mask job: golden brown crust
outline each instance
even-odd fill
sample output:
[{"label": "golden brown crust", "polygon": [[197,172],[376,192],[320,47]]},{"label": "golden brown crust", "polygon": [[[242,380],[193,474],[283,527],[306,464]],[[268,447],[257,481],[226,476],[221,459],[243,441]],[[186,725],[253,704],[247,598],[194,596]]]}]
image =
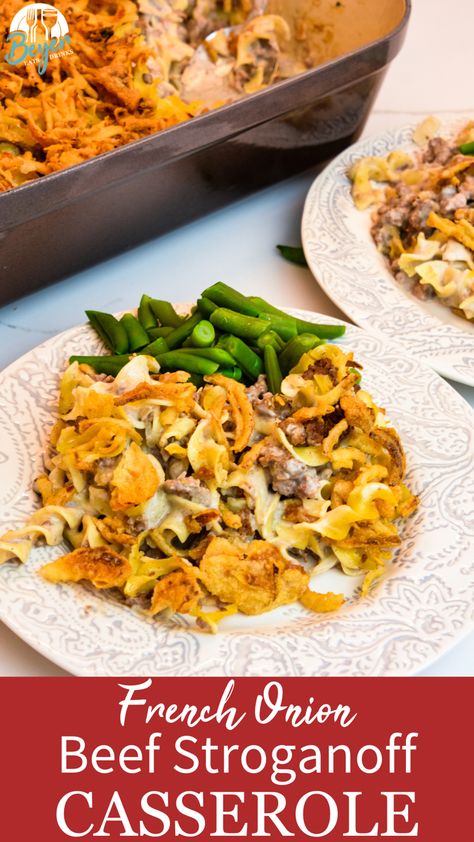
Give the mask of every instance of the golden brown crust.
[{"label": "golden brown crust", "polygon": [[110,500],[112,509],[116,511],[127,509],[145,502],[153,496],[159,487],[160,481],[157,470],[143,450],[133,441],[121,457],[112,477],[111,482],[112,491]]},{"label": "golden brown crust", "polygon": [[458,222],[454,222],[440,216],[435,212],[431,212],[427,220],[427,224],[443,233],[448,237],[453,238],[472,251],[474,251],[474,226],[466,219],[462,219]]},{"label": "golden brown crust", "polygon": [[97,548],[82,547],[41,568],[41,575],[50,582],[78,582],[82,580],[90,581],[98,589],[120,587],[124,585],[127,578],[131,573],[131,567],[127,559],[107,546],[95,547]]},{"label": "golden brown crust", "polygon": [[299,500],[291,500],[285,504],[284,515],[285,520],[291,523],[310,523],[318,521],[318,516],[310,514],[304,507],[304,506]]},{"label": "golden brown crust", "polygon": [[198,513],[185,516],[185,523],[191,533],[199,534],[205,526],[220,518],[220,514],[219,510],[213,509],[207,509]]},{"label": "golden brown crust", "polygon": [[257,461],[261,453],[272,439],[271,435],[262,439],[254,445],[244,454],[239,463],[240,468],[245,471],[249,470]]},{"label": "golden brown crust", "polygon": [[325,613],[337,610],[344,604],[345,600],[343,595],[330,592],[324,593],[318,593],[307,589],[300,599],[301,604],[306,608],[317,613]]},{"label": "golden brown crust", "polygon": [[248,399],[244,385],[232,379],[219,374],[205,378],[207,382],[215,385],[222,386],[225,390],[228,403],[229,402],[234,423],[234,440],[230,448],[235,452],[241,452],[248,444],[254,428],[254,418],[253,407]]},{"label": "golden brown crust", "polygon": [[368,433],[373,428],[375,420],[375,413],[373,409],[369,407],[355,395],[347,394],[341,397],[340,406],[344,413],[345,418],[349,426],[356,427]]},{"label": "golden brown crust", "polygon": [[191,411],[195,390],[194,384],[175,380],[163,380],[150,383],[142,383],[130,390],[120,395],[115,397],[114,402],[116,406],[122,406],[134,402],[150,399],[170,401],[179,411]]},{"label": "golden brown crust", "polygon": [[185,614],[191,612],[197,605],[200,599],[203,595],[196,578],[193,568],[185,569],[184,568],[168,574],[160,579],[155,586],[153,593],[150,611],[152,616],[164,610],[168,610]]},{"label": "golden brown crust", "polygon": [[329,543],[345,549],[351,549],[355,548],[367,551],[369,551],[375,547],[393,547],[398,546],[401,542],[396,528],[393,524],[381,521],[377,521],[373,523],[363,522],[356,524],[352,527],[350,535],[345,539],[335,541],[330,539],[326,539]]},{"label": "golden brown crust", "polygon": [[406,458],[398,433],[392,428],[377,428],[370,433],[370,437],[382,445],[390,457],[390,465],[387,479],[388,485],[395,485],[401,482],[405,474],[406,468]]},{"label": "golden brown crust", "polygon": [[235,604],[242,613],[253,615],[262,613],[278,606],[297,600],[307,587],[309,576],[302,567],[288,564],[281,555],[277,547],[265,541],[256,540],[247,545],[238,546],[223,538],[213,538],[206,550],[200,564],[200,576],[209,592],[225,603]]},{"label": "golden brown crust", "polygon": [[106,517],[102,519],[98,518],[93,519],[99,532],[105,540],[112,544],[117,543],[123,546],[132,546],[136,541],[136,537],[125,530],[125,523],[118,517]]}]

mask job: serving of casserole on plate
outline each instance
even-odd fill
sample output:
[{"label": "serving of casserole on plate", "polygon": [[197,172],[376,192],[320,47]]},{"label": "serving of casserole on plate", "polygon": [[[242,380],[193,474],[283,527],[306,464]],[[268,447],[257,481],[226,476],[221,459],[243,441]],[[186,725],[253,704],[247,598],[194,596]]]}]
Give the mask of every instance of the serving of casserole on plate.
[{"label": "serving of casserole on plate", "polygon": [[370,156],[358,160],[348,173],[353,184],[352,195],[357,208],[361,210],[372,209],[372,237],[379,250],[386,258],[395,278],[420,300],[435,298],[462,318],[474,321],[474,121],[469,121],[456,136],[446,139],[440,134],[438,121],[432,116],[419,125],[413,134],[413,141],[419,147],[412,154],[396,149],[385,158]]},{"label": "serving of casserole on plate", "polygon": [[[243,512],[241,494],[222,494],[177,517],[187,528],[187,536],[165,530],[155,536],[155,551],[149,546],[150,557],[140,561],[149,568],[127,572],[134,574],[132,598],[151,591],[144,577],[154,578],[159,558],[177,562],[165,575],[184,572],[177,545],[199,546],[193,535],[214,520],[214,533],[197,554],[207,562],[197,585],[216,595],[223,618],[215,635],[192,630],[198,612],[162,614],[159,621],[105,593],[75,584],[53,585],[36,571],[60,572],[49,580],[68,579],[58,559],[69,551],[67,547],[35,547],[25,565],[7,561],[0,570],[1,618],[41,652],[71,671],[83,674],[281,674],[394,674],[415,671],[445,649],[472,622],[473,573],[469,570],[463,497],[470,483],[469,456],[472,437],[469,414],[461,399],[437,376],[400,355],[398,349],[349,326],[337,346],[320,346],[332,354],[334,367],[352,351],[363,368],[363,390],[385,407],[391,423],[399,431],[407,456],[407,486],[421,498],[419,510],[399,523],[400,541],[379,585],[361,600],[357,595],[363,579],[345,576],[339,568],[320,572],[310,587],[346,595],[345,603],[335,614],[318,615],[291,599],[275,599],[255,608],[241,601],[239,613],[225,612],[225,606],[236,605],[239,595],[214,589],[220,560],[216,542],[227,542]],[[54,338],[4,371],[1,382],[7,410],[2,428],[2,533],[29,520],[37,507],[31,482],[42,473],[42,452],[56,414],[57,379],[69,355],[100,348],[89,327],[80,327]],[[288,499],[291,470],[262,483],[262,508],[267,516],[266,535],[253,536],[255,544],[275,541],[274,527],[308,530],[324,520],[324,513],[306,512],[307,517],[288,517]],[[298,596],[302,596],[307,586],[301,560],[294,557],[289,568],[287,553],[295,549],[294,534],[280,541],[281,555],[274,561],[273,577],[296,570]],[[310,482],[318,470],[308,471],[303,460],[305,445],[288,441],[297,431],[289,427],[273,447],[289,447],[285,463],[301,458],[301,482]],[[191,461],[202,459],[198,436],[210,439],[203,426],[210,421],[201,400],[189,435],[195,438]],[[239,451],[245,459],[256,444],[236,440],[237,427],[224,423],[223,429],[238,469]],[[137,500],[118,498],[134,493],[133,483],[122,483],[116,473],[113,488],[115,516]],[[166,516],[172,519],[175,508],[193,504],[168,478]],[[71,419],[63,424],[63,440],[88,433],[74,422],[74,404],[61,407]],[[269,461],[256,455],[255,477],[251,468],[235,487],[267,476]],[[357,503],[340,483],[338,507],[347,514]],[[221,383],[210,377],[206,401],[222,403]],[[93,412],[88,384],[77,390]],[[118,541],[110,518],[104,543]],[[94,521],[90,510],[88,545],[94,547]],[[202,482],[205,472],[195,481],[212,496],[212,482]],[[110,389],[92,390],[101,401],[111,397]],[[71,524],[68,537],[73,547],[78,525]],[[439,455],[439,429],[443,429],[443,456]],[[318,321],[316,314],[296,313],[300,317]],[[269,430],[258,437],[264,450]],[[49,480],[58,481],[59,462]],[[208,515],[198,524],[203,504]],[[357,405],[350,398],[345,415]],[[241,437],[249,435],[244,423],[240,430]],[[230,525],[219,535],[226,516]],[[421,415],[427,419],[422,428],[417,420]],[[58,448],[66,459],[68,447]],[[240,560],[232,559],[234,573]],[[273,526],[267,519],[277,513]],[[180,450],[172,458],[185,458]],[[339,421],[341,442],[345,433]],[[17,421],[11,421],[13,405]]]},{"label": "serving of casserole on plate", "polygon": [[[374,582],[382,577],[393,548],[400,545],[398,521],[415,513],[419,502],[404,482],[407,461],[400,438],[383,411],[361,385],[362,367],[350,354],[307,331],[335,334],[338,327],[296,321],[283,312],[266,314],[273,322],[221,306],[202,296],[194,313],[182,321],[169,303],[143,296],[138,315],[152,332],[153,305],[167,334],[148,345],[142,324],[130,313],[117,322],[113,316],[88,310],[89,317],[114,348],[125,348],[127,328],[138,353],[95,357],[73,356],[60,381],[58,416],[44,457],[45,469],[33,484],[43,504],[23,526],[0,536],[0,563],[12,559],[25,562],[36,543],[58,546],[66,539],[72,550],[39,570],[50,583],[86,581],[152,616],[183,614],[194,618],[201,629],[217,631],[219,621],[238,612],[252,617],[298,601],[307,609],[320,613],[335,611],[344,604],[344,595],[311,589],[311,578],[337,565],[349,576],[363,576],[361,595],[366,596]],[[234,306],[258,312],[258,304],[221,283],[204,292]],[[220,345],[212,345],[216,324],[239,335],[219,334]],[[212,322],[201,318],[207,302]],[[181,335],[184,346],[173,350]]]},{"label": "serving of casserole on plate", "polygon": [[[474,279],[473,245],[474,158],[469,151],[472,126],[465,118],[446,124],[405,127],[355,144],[335,159],[315,181],[307,197],[302,225],[305,252],[311,270],[328,296],[361,327],[397,341],[403,349],[428,362],[441,374],[468,385],[474,385],[474,326],[472,322]],[[433,136],[421,137],[424,130]]]}]

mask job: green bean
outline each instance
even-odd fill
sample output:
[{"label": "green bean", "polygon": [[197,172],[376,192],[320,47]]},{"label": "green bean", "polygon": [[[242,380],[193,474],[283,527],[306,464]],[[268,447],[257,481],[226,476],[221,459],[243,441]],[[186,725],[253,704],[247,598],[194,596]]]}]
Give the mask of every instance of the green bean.
[{"label": "green bean", "polygon": [[138,318],[143,327],[147,332],[157,326],[157,323],[150,306],[151,297],[147,295],[143,294],[138,309]]},{"label": "green bean", "polygon": [[152,342],[141,350],[140,353],[146,355],[150,356],[155,357],[159,354],[166,353],[169,349],[167,342],[163,337],[159,337]]},{"label": "green bean", "polygon": [[[280,311],[281,317],[290,318],[296,323],[297,332],[300,334],[305,333],[310,333],[317,336],[322,339],[335,339],[345,334],[345,326],[341,325],[331,325],[315,323],[287,315],[284,311]],[[266,313],[262,312],[261,314],[261,318],[267,318]]]},{"label": "green bean", "polygon": [[180,350],[169,351],[169,352],[157,355],[156,358],[162,369],[171,371],[182,370],[195,374],[210,375],[214,374],[219,369],[219,364],[201,356],[181,352]]},{"label": "green bean", "polygon": [[16,145],[9,142],[3,141],[5,142],[0,142],[0,154],[5,153],[9,154],[15,157],[21,155],[21,149]]},{"label": "green bean", "polygon": [[203,319],[195,326],[191,334],[181,345],[182,348],[206,348],[211,346],[214,342],[216,338],[216,332],[213,325],[208,320]]},{"label": "green bean", "polygon": [[169,348],[171,350],[175,349],[181,346],[186,339],[190,336],[194,328],[202,319],[201,311],[197,310],[182,322],[179,327],[176,328],[167,336],[166,341]]},{"label": "green bean", "polygon": [[334,325],[318,324],[290,316],[283,311],[278,311],[276,307],[264,311],[262,307],[261,317],[264,318],[266,312],[286,318],[291,318],[296,324],[297,330],[299,334],[306,333],[312,333],[320,338],[331,339],[342,336],[345,332],[345,326],[341,325]]},{"label": "green bean", "polygon": [[[332,325],[318,324],[297,318],[292,317],[296,324],[298,333],[311,333],[325,339],[335,339],[345,334],[345,326],[341,325]],[[259,307],[260,315],[263,319],[263,314],[266,313],[285,318],[290,317],[283,311],[274,307],[261,298],[253,296],[250,299],[254,305]]]},{"label": "green bean", "polygon": [[268,330],[268,325],[260,319],[238,313],[226,308],[219,308],[210,315],[211,323],[225,333],[235,335],[247,340],[255,340]]},{"label": "green bean", "polygon": [[234,366],[231,368],[223,368],[219,369],[219,374],[223,374],[222,375],[241,382],[242,376],[242,370],[238,366]]},{"label": "green bean", "polygon": [[166,338],[173,331],[173,327],[167,326],[169,327],[157,327],[152,329],[148,331],[148,335],[151,340],[162,338]]},{"label": "green bean", "polygon": [[269,388],[272,393],[276,394],[281,391],[282,375],[277,355],[275,349],[270,345],[266,345],[264,349],[264,359],[265,371]]},{"label": "green bean", "polygon": [[334,339],[343,336],[346,329],[344,325],[336,325],[318,324],[296,318],[296,322],[299,334],[312,334],[321,339]]},{"label": "green bean", "polygon": [[149,336],[142,326],[138,319],[130,313],[125,313],[122,317],[120,321],[126,331],[128,339],[129,349],[131,352],[138,351],[149,343]]},{"label": "green bean", "polygon": [[69,362],[71,363],[76,362],[91,366],[97,373],[101,374],[110,375],[115,377],[122,368],[129,362],[130,358],[129,354],[123,355],[105,356],[82,356],[74,355],[70,357]]},{"label": "green bean", "polygon": [[355,368],[350,367],[347,372],[350,373],[357,375],[357,380],[355,381],[355,385],[359,385],[362,379],[362,375],[361,371]]},{"label": "green bean", "polygon": [[183,319],[175,310],[171,303],[167,302],[167,301],[150,298],[149,305],[154,316],[161,326],[175,328],[179,327],[183,320]]},{"label": "green bean", "polygon": [[218,305],[213,302],[208,298],[203,296],[198,299],[197,304],[198,309],[208,318],[214,310],[218,309]]},{"label": "green bean", "polygon": [[203,291],[202,296],[209,299],[221,307],[227,308],[234,311],[245,315],[257,317],[259,314],[259,309],[245,296],[231,287],[223,283],[219,282]]},{"label": "green bean", "polygon": [[250,296],[249,299],[258,309],[259,314],[265,312],[271,314],[282,316],[286,316],[286,313],[270,304],[265,300],[257,296]]},{"label": "green bean", "polygon": [[204,385],[204,381],[202,375],[196,374],[191,373],[188,382],[191,382],[198,389],[202,387]]},{"label": "green bean", "polygon": [[280,316],[263,312],[260,315],[259,320],[270,323],[271,327],[283,340],[287,341],[297,335],[298,331],[295,319],[288,315]]},{"label": "green bean", "polygon": [[462,154],[467,155],[474,155],[474,141],[472,141],[460,145],[459,148]]},{"label": "green bean", "polygon": [[284,245],[277,245],[277,249],[279,250],[281,255],[288,261],[297,265],[306,267],[308,266],[303,249],[300,247],[296,247]]},{"label": "green bean", "polygon": [[203,319],[195,326],[189,339],[191,347],[200,348],[205,348],[211,346],[215,339],[215,330],[213,325],[210,321]]},{"label": "green bean", "polygon": [[279,356],[279,362],[281,370],[284,376],[296,365],[304,353],[306,353],[321,344],[321,340],[317,337],[311,334],[301,334],[288,342]]},{"label": "green bean", "polygon": [[271,329],[260,336],[257,340],[256,345],[259,350],[263,351],[266,345],[272,345],[278,353],[283,350],[285,343],[277,333]]},{"label": "green bean", "polygon": [[92,310],[85,310],[86,314],[91,324],[108,347],[117,354],[123,354],[129,351],[129,342],[127,333],[124,327],[113,315]]},{"label": "green bean", "polygon": [[200,356],[218,363],[220,366],[231,367],[235,365],[235,360],[227,351],[220,347],[200,348],[188,348],[182,347],[179,352]]},{"label": "green bean", "polygon": [[220,338],[218,345],[226,350],[235,360],[238,365],[247,376],[255,381],[262,372],[263,368],[262,360],[250,347],[239,338],[234,336],[227,335]]}]

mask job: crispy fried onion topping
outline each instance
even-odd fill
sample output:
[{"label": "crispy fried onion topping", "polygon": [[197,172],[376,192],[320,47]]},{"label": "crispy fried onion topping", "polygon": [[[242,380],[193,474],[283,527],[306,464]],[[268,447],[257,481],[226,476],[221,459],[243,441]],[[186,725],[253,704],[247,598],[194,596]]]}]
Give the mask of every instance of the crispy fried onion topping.
[{"label": "crispy fried onion topping", "polygon": [[[260,399],[267,386],[259,381],[259,393],[219,374],[209,377],[203,388],[196,390],[185,372],[155,374],[143,357],[133,357],[115,379],[100,380],[74,364],[64,373],[60,399],[61,418],[52,433],[44,470],[34,485],[44,504],[23,526],[0,537],[0,561],[25,560],[36,543],[58,546],[66,542],[73,550],[42,568],[42,575],[50,582],[89,581],[95,588],[119,590],[121,598],[153,615],[183,613],[195,618],[198,626],[215,632],[218,623],[237,611],[253,616],[298,601],[308,610],[322,613],[338,609],[344,600],[339,594],[322,594],[310,585],[310,577],[334,564],[347,575],[359,576],[363,595],[382,576],[392,549],[401,543],[397,521],[415,512],[418,500],[403,483],[407,462],[398,434],[359,383],[361,367],[339,347],[321,345],[307,353],[283,381],[282,394],[271,401]],[[257,420],[265,416],[264,435]]]}]

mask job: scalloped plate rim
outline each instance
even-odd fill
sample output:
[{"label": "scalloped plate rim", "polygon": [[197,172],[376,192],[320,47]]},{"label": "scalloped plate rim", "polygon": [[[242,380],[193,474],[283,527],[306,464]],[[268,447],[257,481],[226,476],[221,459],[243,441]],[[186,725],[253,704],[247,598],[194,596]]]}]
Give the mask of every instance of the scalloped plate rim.
[{"label": "scalloped plate rim", "polygon": [[[82,659],[80,655],[74,657],[62,650],[57,641],[52,644],[45,639],[35,636],[34,629],[15,615],[10,616],[4,605],[5,590],[2,586],[0,573],[0,617],[9,628],[37,651],[61,667],[78,675],[138,675],[145,674],[142,670],[127,672],[120,671],[104,672],[97,668],[97,660],[93,655]],[[414,656],[413,665],[409,670],[393,667],[379,671],[371,669],[361,672],[344,669],[332,672],[329,663],[329,675],[350,675],[355,674],[378,675],[402,675],[411,674],[427,666],[458,643],[470,630],[474,623],[474,616],[468,621],[465,617],[460,628],[438,640],[432,651],[428,654]],[[90,335],[86,325],[68,329],[55,336],[50,338],[16,360],[0,373],[0,385],[15,373],[21,365],[26,363],[42,352],[50,353],[56,345],[61,345],[74,335],[85,331]],[[402,355],[406,365],[416,365],[432,385],[438,386],[454,403],[458,409],[464,413],[468,407],[466,403],[451,386],[443,381],[427,367],[414,362],[408,357]],[[271,637],[267,634],[250,633],[245,630],[232,632],[228,637],[229,647],[233,640],[241,638],[246,646],[250,637],[256,646],[261,641],[264,649]],[[317,321],[323,320],[333,323],[341,323],[341,320],[311,311],[295,310],[294,312]],[[219,670],[215,673],[215,657],[213,668],[211,659],[211,666],[214,671],[195,672],[195,663],[177,673],[185,675],[228,674]],[[343,322],[354,336],[368,337],[378,344],[380,340],[376,337],[371,337],[366,331]],[[313,626],[316,636],[325,635],[324,629],[332,626],[336,619],[317,624]],[[379,605],[380,591],[369,601],[365,603],[371,611],[370,605]],[[382,344],[394,352],[396,347],[386,339]],[[313,675],[317,673],[300,670],[289,674]],[[405,579],[402,569],[402,576],[387,577],[387,582],[399,578],[402,583]],[[125,618],[131,615],[129,610],[120,606]],[[254,674],[244,671],[228,673],[238,675]],[[198,636],[186,629],[185,636],[191,635],[197,640]],[[182,629],[171,630],[179,637]],[[101,612],[97,612],[95,619],[100,622]],[[412,648],[416,646],[417,638],[412,639]],[[10,569],[17,570],[22,568],[7,565]],[[303,638],[304,642],[312,638],[308,635]],[[433,579],[433,575],[427,575],[428,580]],[[190,305],[180,305],[184,309]],[[331,661],[331,652],[327,656]],[[161,674],[150,671],[149,674]],[[349,654],[346,659],[352,660]],[[225,633],[221,633],[221,641]],[[398,639],[395,634],[394,641]]]}]

